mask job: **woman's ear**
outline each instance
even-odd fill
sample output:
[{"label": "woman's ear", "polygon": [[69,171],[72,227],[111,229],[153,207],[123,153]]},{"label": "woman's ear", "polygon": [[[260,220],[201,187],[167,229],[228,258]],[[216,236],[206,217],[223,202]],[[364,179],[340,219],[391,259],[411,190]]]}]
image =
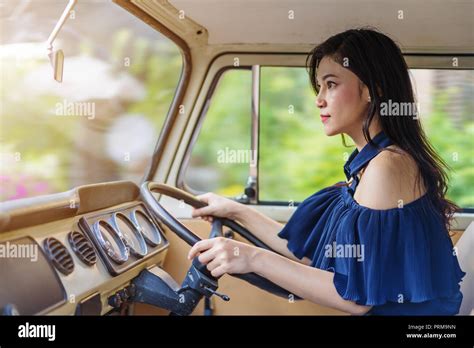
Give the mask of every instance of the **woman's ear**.
[{"label": "woman's ear", "polygon": [[[365,84],[361,83],[362,85],[362,89],[361,98],[369,103],[372,101],[368,87]],[[382,97],[383,94],[381,89],[378,85],[377,88],[377,92],[379,97]]]},{"label": "woman's ear", "polygon": [[362,91],[361,96],[362,100],[363,100],[369,103],[371,102],[371,97],[368,88],[365,84],[362,84]]}]

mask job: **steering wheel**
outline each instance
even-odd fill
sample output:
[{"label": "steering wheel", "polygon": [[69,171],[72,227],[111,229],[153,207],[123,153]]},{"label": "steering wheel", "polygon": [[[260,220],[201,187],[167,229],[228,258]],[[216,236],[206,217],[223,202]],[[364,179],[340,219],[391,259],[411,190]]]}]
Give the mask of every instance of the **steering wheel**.
[{"label": "steering wheel", "polygon": [[[165,209],[154,197],[153,192],[177,199],[195,208],[201,208],[208,205],[194,196],[186,192],[168,185],[148,181],[141,184],[141,197],[153,214],[164,224],[181,239],[191,246],[200,241],[201,239],[186,227]],[[247,273],[245,274],[228,274],[231,276],[245,281],[261,289],[276,295],[287,298],[291,295],[296,299],[297,297],[286,290],[265,278],[255,273]],[[218,218],[220,229],[223,225],[228,227],[256,246],[273,251],[270,247],[257,238],[249,231],[236,222],[225,218]],[[202,264],[201,271],[206,272],[207,268]],[[199,263],[196,257],[193,263]],[[207,276],[209,276],[217,280],[208,272]]]}]

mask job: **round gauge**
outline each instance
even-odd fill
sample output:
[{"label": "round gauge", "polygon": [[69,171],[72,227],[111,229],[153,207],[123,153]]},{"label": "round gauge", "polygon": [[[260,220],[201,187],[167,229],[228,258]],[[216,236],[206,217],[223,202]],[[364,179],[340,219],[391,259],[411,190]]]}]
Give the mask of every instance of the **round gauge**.
[{"label": "round gauge", "polygon": [[116,213],[118,214],[114,214],[114,221],[115,225],[121,234],[125,242],[126,246],[130,248],[130,252],[135,256],[140,258],[145,256],[147,253],[147,247],[144,238],[137,228],[133,224],[128,217],[120,213]]},{"label": "round gauge", "polygon": [[127,261],[129,256],[129,248],[126,246],[124,241],[114,228],[110,224],[103,220],[99,220],[94,225],[94,231],[97,238],[102,248],[111,259],[116,263],[121,264]]},{"label": "round gauge", "polygon": [[162,242],[159,227],[154,224],[144,213],[138,210],[135,210],[133,215],[135,221],[139,227],[147,243],[153,246],[157,246]]}]

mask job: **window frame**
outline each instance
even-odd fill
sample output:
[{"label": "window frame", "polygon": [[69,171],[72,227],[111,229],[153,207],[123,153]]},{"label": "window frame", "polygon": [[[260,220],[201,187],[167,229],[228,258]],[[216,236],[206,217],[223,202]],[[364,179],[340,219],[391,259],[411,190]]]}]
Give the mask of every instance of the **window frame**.
[{"label": "window frame", "polygon": [[182,161],[178,171],[176,186],[181,189],[194,195],[205,193],[194,189],[188,185],[185,180],[186,173],[189,167],[193,149],[198,139],[213,97],[221,79],[226,72],[232,70],[239,70],[252,71],[252,66],[245,65],[237,67],[228,65],[219,69],[215,74],[208,89],[201,109],[200,109],[198,118],[193,130],[191,138],[188,144]]}]

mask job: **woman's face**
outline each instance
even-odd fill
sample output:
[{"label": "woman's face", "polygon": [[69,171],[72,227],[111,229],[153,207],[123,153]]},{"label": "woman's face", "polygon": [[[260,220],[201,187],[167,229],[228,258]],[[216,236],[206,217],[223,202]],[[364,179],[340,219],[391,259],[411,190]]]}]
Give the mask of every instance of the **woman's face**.
[{"label": "woman's face", "polygon": [[362,84],[357,76],[349,70],[334,61],[328,57],[324,57],[321,61],[317,70],[317,83],[321,87],[316,99],[316,105],[320,110],[321,121],[323,122],[326,135],[330,136],[342,133],[350,135],[361,131],[363,120],[366,115],[369,103],[368,100],[369,95],[367,87],[365,85],[361,88]]}]

